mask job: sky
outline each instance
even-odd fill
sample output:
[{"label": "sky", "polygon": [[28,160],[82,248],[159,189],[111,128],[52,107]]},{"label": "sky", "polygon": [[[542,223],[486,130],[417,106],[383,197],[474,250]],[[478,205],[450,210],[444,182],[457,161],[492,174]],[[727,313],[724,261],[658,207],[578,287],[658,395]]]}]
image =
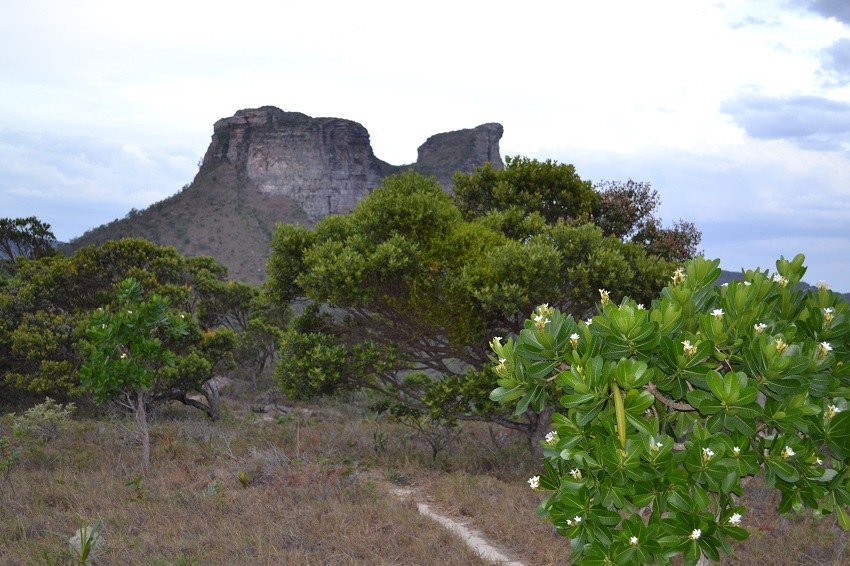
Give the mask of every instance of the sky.
[{"label": "sky", "polygon": [[592,181],[632,179],[649,182],[662,198],[659,214],[667,225],[680,219],[692,221],[703,234],[700,250],[729,270],[761,267],[775,271],[775,259],[805,253],[808,282],[826,281],[835,291],[850,292],[850,3],[846,0],[624,0],[520,2],[439,0],[423,3],[360,1],[197,1],[0,0],[0,217],[38,216],[61,241],[170,196],[192,181],[211,138],[214,122],[241,109],[269,105],[318,117],[344,117],[366,126],[376,156],[395,165],[415,162],[417,147],[433,134],[495,121],[504,125],[501,153],[573,164],[581,177]]}]

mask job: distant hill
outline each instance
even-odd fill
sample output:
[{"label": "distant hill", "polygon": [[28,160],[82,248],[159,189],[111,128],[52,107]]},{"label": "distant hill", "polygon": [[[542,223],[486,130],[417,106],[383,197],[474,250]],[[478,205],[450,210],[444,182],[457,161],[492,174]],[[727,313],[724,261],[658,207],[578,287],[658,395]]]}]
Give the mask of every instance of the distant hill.
[{"label": "distant hill", "polygon": [[[741,272],[735,272],[724,270],[723,269],[716,283],[719,285],[735,280],[742,280],[743,276]],[[805,290],[806,290],[816,287],[802,280],[799,285]],[[844,298],[850,301],[850,292],[841,294]]]},{"label": "distant hill", "polygon": [[495,123],[431,136],[419,149],[416,164],[395,166],[378,159],[372,151],[367,130],[357,122],[336,118],[316,118],[267,106],[262,108],[242,110],[215,123],[212,139],[195,179],[178,193],[141,211],[131,210],[126,217],[89,231],[69,244],[70,251],[82,246],[130,236],[143,237],[159,244],[173,246],[183,255],[210,255],[228,267],[231,278],[257,284],[264,280],[272,235],[277,222],[311,225],[324,216],[348,212],[388,175],[411,169],[434,176],[448,189],[455,171],[469,172],[487,162],[500,169],[503,164],[498,150],[503,128]]}]

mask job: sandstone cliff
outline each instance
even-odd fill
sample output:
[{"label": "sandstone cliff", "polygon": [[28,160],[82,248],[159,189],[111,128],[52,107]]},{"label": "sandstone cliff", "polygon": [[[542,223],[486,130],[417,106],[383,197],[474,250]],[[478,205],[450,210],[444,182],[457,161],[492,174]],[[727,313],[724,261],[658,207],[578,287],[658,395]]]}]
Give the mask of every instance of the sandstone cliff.
[{"label": "sandstone cliff", "polygon": [[299,203],[309,219],[314,221],[326,215],[349,211],[373,188],[377,187],[390,166],[376,158],[372,151],[367,130],[361,125],[353,121],[331,118],[313,118],[297,112],[285,112],[272,106],[257,109],[241,110],[232,117],[215,122],[212,141],[203,161],[202,167],[216,166],[223,160],[228,161],[263,194],[273,196],[286,196]]},{"label": "sandstone cliff", "polygon": [[204,158],[202,167],[214,166],[222,161],[229,161],[264,194],[286,196],[299,203],[309,219],[314,221],[326,215],[348,212],[371,190],[378,186],[384,176],[409,168],[435,176],[446,189],[450,189],[453,175],[457,171],[469,172],[488,161],[498,168],[502,166],[498,143],[504,131],[500,124],[485,124],[474,128],[434,135],[418,148],[418,160],[415,164],[395,166],[378,159],[372,151],[367,130],[360,124],[349,120],[334,118],[313,118],[297,112],[286,112],[274,107],[267,106],[256,109],[239,110],[233,117],[222,119],[215,123],[212,141]]},{"label": "sandstone cliff", "polygon": [[214,124],[212,140],[194,181],[177,194],[140,212],[133,211],[126,217],[88,232],[71,244],[72,248],[127,236],[143,237],[163,245],[171,245],[185,255],[210,255],[227,266],[232,278],[254,283],[264,281],[271,237],[277,221],[311,225],[326,215],[348,212],[387,175],[410,168],[436,177],[448,191],[455,171],[469,172],[489,161],[496,167],[503,167],[498,145],[504,129],[497,123],[431,136],[419,149],[417,162],[409,165],[391,165],[374,156],[367,130],[357,122],[335,118],[312,118],[304,114],[267,107],[243,110]]}]

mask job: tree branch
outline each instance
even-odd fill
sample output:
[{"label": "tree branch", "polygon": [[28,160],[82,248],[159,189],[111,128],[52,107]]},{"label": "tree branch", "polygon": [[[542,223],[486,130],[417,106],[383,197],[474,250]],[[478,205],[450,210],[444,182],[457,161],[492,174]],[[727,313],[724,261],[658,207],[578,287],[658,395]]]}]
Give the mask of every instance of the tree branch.
[{"label": "tree branch", "polygon": [[688,403],[677,402],[666,397],[660,392],[658,390],[654,383],[647,383],[646,388],[656,399],[669,408],[680,411],[695,411],[696,409]]}]

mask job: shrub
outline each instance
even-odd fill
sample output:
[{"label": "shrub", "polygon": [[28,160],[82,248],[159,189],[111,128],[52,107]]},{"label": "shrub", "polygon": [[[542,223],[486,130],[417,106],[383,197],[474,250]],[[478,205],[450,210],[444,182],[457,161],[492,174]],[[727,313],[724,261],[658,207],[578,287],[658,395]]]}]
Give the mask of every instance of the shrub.
[{"label": "shrub", "polygon": [[671,282],[648,309],[623,296],[619,304],[603,289],[595,317],[581,322],[545,305],[538,308],[517,337],[490,343],[498,358],[499,387],[490,394],[495,401],[515,402],[517,413],[542,410],[546,396],[558,400],[552,430],[546,437],[542,472],[528,481],[532,488],[549,494],[540,507],[559,532],[571,539],[573,561],[590,564],[667,563],[679,553],[689,565],[704,557],[719,561],[719,550],[731,554],[730,541],[748,538],[746,508],[738,501],[748,477],[763,473],[766,484],[780,491],[779,512],[812,508],[817,515],[835,513],[842,528],[850,529],[847,507],[850,503],[850,366],[848,362],[848,302],[824,285],[804,293],[798,285],[805,271],[802,254],[791,260],[777,260],[777,273],[747,270],[743,280],[716,287],[719,260],[694,259],[675,272]]},{"label": "shrub", "polygon": [[61,404],[48,397],[44,402],[33,407],[14,419],[13,426],[13,434],[25,444],[34,443],[43,444],[53,439],[67,422],[75,407],[74,403]]}]

